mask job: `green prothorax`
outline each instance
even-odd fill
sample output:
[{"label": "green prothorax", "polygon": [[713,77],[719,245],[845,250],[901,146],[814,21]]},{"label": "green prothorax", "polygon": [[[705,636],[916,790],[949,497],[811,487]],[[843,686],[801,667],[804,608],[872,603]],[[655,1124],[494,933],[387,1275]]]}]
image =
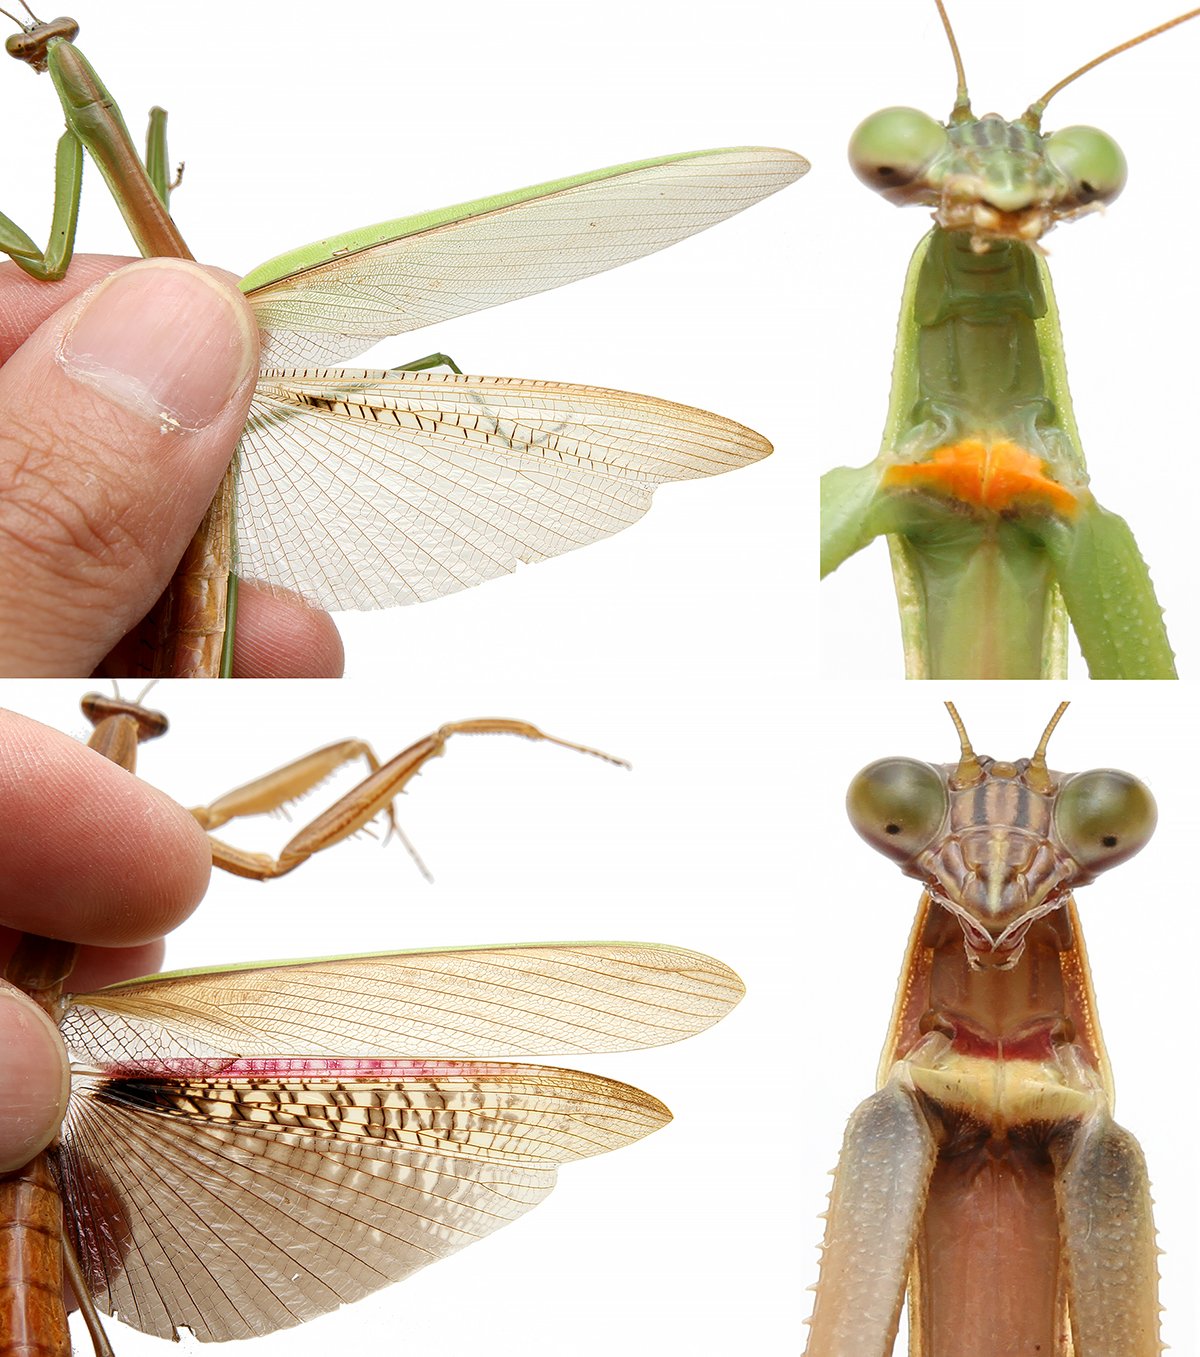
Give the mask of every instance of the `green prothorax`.
[{"label": "green prothorax", "polygon": [[1066,617],[1073,625],[1093,678],[1174,678],[1173,658],[1145,563],[1125,521],[1099,507],[1090,490],[1067,387],[1060,329],[1049,274],[1036,242],[1054,226],[1113,200],[1125,184],[1125,160],[1115,141],[1096,129],[1076,126],[1043,137],[1033,110],[1017,121],[973,116],[963,95],[947,126],[912,108],[891,108],[868,117],[851,138],[850,159],[859,178],[894,203],[932,205],[935,227],[917,248],[905,284],[890,403],[881,452],[867,468],[835,468],[822,480],[822,574],[826,574],[881,533],[889,536],[909,678],[1050,678],[1065,674]]}]

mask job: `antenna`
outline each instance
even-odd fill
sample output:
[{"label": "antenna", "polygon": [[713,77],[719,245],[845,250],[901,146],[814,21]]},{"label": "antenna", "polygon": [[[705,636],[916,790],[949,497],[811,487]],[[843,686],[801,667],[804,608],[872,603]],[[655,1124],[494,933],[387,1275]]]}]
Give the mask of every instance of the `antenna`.
[{"label": "antenna", "polygon": [[964,725],[953,703],[946,700],[945,706],[958,733],[960,741],[960,760],[952,780],[956,786],[970,786],[980,781],[983,777],[983,770],[972,747]]},{"label": "antenna", "polygon": [[27,22],[1,8],[0,13],[27,32],[33,27],[41,26],[43,22],[36,15],[24,0],[20,0],[31,22]]},{"label": "antenna", "polygon": [[1036,790],[1046,792],[1050,791],[1050,781],[1046,761],[1046,751],[1049,739],[1068,707],[1070,702],[1062,701],[1057,708],[1044,731],[1026,772],[1026,781]]},{"label": "antenna", "polygon": [[957,84],[956,99],[950,121],[955,122],[965,121],[971,117],[970,100],[966,82],[965,72],[960,52],[943,0],[934,0],[950,47],[955,67]]},{"label": "antenna", "polygon": [[1035,131],[1040,130],[1041,117],[1048,102],[1065,87],[1086,73],[1108,60],[1182,24],[1200,15],[1200,8],[1196,8],[1120,44],[1088,62],[1050,88],[1043,96],[1030,105],[1021,119]]}]

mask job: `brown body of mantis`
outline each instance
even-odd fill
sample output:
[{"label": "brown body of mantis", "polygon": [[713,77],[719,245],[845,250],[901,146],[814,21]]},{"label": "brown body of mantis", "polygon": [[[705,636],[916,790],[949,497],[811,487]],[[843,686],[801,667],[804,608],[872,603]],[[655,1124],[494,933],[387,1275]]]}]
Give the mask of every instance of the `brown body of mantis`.
[{"label": "brown body of mantis", "polygon": [[952,707],[963,749],[958,765],[937,766],[892,757],[867,766],[852,783],[847,804],[856,831],[924,884],[880,1069],[880,1088],[850,1118],[832,1192],[807,1357],[885,1357],[892,1352],[907,1287],[911,1357],[1158,1357],[1160,1351],[1155,1238],[1146,1168],[1136,1140],[1111,1119],[1112,1087],[1072,890],[1141,849],[1155,826],[1154,799],[1135,777],[1105,769],[1070,776],[1048,770],[1044,751],[1065,704],[1056,713],[1032,758],[1010,762],[976,756]]}]

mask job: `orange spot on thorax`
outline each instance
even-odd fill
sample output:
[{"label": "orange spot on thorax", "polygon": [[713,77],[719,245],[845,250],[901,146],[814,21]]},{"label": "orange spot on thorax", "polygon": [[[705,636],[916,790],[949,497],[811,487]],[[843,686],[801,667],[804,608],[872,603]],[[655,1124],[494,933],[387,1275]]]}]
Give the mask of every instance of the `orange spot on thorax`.
[{"label": "orange spot on thorax", "polygon": [[1018,500],[1040,500],[1062,514],[1072,515],[1077,506],[1077,496],[1046,474],[1046,466],[1041,458],[1007,439],[986,444],[982,439],[971,438],[937,448],[923,462],[898,464],[889,469],[884,479],[887,485],[905,488],[931,488],[963,502],[996,512],[1002,511]]}]

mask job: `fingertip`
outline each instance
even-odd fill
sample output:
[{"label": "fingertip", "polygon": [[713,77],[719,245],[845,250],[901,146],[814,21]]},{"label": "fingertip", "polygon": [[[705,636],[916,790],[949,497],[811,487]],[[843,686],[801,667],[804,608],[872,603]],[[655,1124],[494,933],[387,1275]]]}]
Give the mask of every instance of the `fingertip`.
[{"label": "fingertip", "polygon": [[148,259],[116,270],[55,312],[0,369],[0,406],[7,416],[0,428],[0,571],[8,585],[0,595],[0,672],[43,676],[88,674],[160,597],[229,463],[245,421],[257,366],[257,332],[253,316],[229,275],[184,261]]},{"label": "fingertip", "polygon": [[238,615],[234,656],[234,675],[239,678],[337,678],[343,674],[344,652],[340,636],[330,615],[299,602],[248,584],[239,587]]},{"label": "fingertip", "polygon": [[22,931],[110,947],[136,946],[165,934],[189,916],[204,895],[211,870],[211,851],[207,837],[189,814],[166,795],[59,732],[12,712],[0,713],[0,879],[0,922]]},{"label": "fingertip", "polygon": [[138,261],[112,273],[91,288],[69,318],[58,345],[58,358],[67,376],[97,392],[107,402],[133,413],[157,431],[201,430],[219,418],[258,365],[257,326],[244,299],[227,277],[186,260],[154,258]]},{"label": "fingertip", "polygon": [[31,999],[7,983],[0,980],[0,1083],[0,1174],[18,1169],[32,1159],[54,1139],[65,1113],[70,1084],[67,1054],[55,1023]]}]

